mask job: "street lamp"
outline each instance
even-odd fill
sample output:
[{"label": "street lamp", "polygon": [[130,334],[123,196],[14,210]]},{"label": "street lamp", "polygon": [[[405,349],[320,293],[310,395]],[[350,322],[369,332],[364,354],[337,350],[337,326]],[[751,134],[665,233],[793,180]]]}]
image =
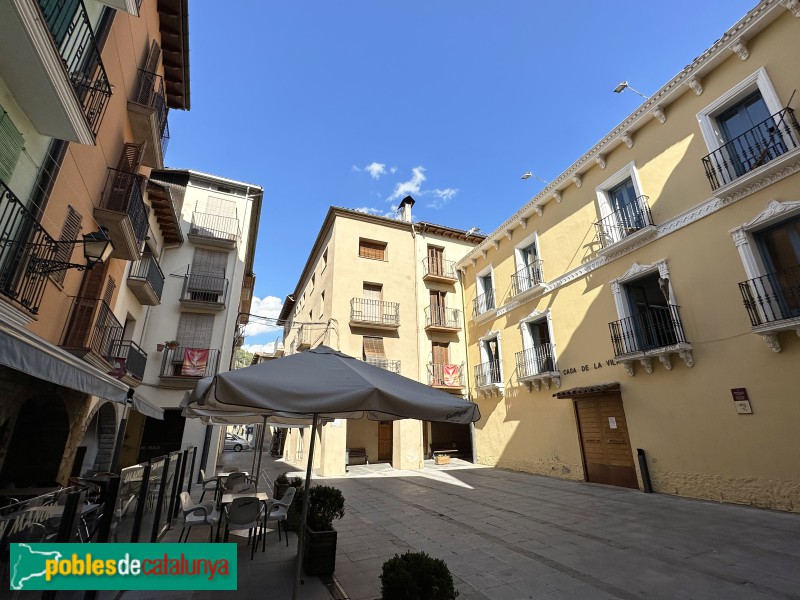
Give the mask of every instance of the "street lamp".
[{"label": "street lamp", "polygon": [[28,265],[28,273],[33,274],[47,274],[72,269],[81,271],[90,270],[108,259],[114,250],[113,244],[104,226],[100,230],[82,235],[83,240],[65,241],[56,241],[41,243],[34,243],[26,244],[30,249],[44,248],[55,254],[60,247],[83,244],[83,251],[86,265],[45,258],[32,257]]},{"label": "street lamp", "polygon": [[646,100],[650,98],[639,91],[629,85],[627,81],[622,81],[613,89],[614,93],[622,93],[625,89],[629,89],[633,92],[637,94]]},{"label": "street lamp", "polygon": [[547,184],[551,183],[541,178],[529,171],[525,173],[521,176],[521,180],[526,180],[530,178],[533,178],[538,180],[546,184]]}]

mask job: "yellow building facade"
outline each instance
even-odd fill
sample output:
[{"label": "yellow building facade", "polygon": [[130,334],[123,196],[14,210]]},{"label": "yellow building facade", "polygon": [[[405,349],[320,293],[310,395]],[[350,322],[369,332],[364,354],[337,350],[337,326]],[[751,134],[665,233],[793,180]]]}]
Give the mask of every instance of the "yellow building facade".
[{"label": "yellow building facade", "polygon": [[639,108],[458,262],[470,311],[467,323],[471,394],[484,416],[474,428],[478,463],[566,478],[792,511],[800,511],[800,442],[795,430],[800,418],[800,132],[794,112],[800,50],[800,7],[797,2],[762,1],[704,53],[649,98]]}]

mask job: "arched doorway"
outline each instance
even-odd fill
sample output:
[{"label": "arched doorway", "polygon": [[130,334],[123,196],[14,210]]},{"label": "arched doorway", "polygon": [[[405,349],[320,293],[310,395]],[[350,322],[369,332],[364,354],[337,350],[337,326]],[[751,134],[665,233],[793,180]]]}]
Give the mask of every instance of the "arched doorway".
[{"label": "arched doorway", "polygon": [[0,481],[5,486],[13,485],[17,487],[46,487],[56,482],[69,434],[69,421],[67,411],[62,399],[55,395],[43,395],[31,398],[22,405],[14,429],[0,475]]},{"label": "arched doorway", "polygon": [[116,412],[110,402],[104,402],[96,410],[87,427],[80,445],[76,454],[76,458],[72,472],[73,475],[84,475],[87,471],[102,472],[109,471],[116,441]]}]

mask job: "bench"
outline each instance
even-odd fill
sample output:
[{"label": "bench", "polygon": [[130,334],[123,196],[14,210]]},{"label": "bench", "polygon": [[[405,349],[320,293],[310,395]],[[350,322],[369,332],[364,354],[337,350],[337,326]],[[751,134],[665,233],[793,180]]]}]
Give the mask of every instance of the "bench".
[{"label": "bench", "polygon": [[347,464],[349,465],[368,464],[367,454],[365,448],[347,448],[348,457]]}]

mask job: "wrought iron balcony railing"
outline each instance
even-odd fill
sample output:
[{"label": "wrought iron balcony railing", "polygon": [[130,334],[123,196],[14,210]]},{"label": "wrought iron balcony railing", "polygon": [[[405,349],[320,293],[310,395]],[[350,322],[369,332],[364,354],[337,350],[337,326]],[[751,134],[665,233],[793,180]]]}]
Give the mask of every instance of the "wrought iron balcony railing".
[{"label": "wrought iron balcony railing", "polygon": [[147,359],[147,355],[142,348],[132,341],[128,340],[124,340],[112,344],[111,350],[109,356],[112,362],[121,362],[121,369],[141,381],[144,375]]},{"label": "wrought iron balcony railing", "polygon": [[35,273],[29,266],[37,261],[42,262],[51,261],[57,258],[57,248],[55,241],[40,224],[33,213],[26,208],[4,182],[0,181],[0,293],[13,302],[34,315],[38,314],[48,275]]},{"label": "wrought iron balcony railing", "polygon": [[473,301],[473,316],[478,316],[486,312],[495,308],[495,298],[494,289],[493,289],[485,293],[478,295]]},{"label": "wrought iron balcony railing", "polygon": [[162,294],[165,278],[162,270],[158,262],[154,256],[148,254],[138,261],[132,262],[128,277],[129,281],[133,280],[139,282],[149,285],[152,290],[154,295],[160,300]]},{"label": "wrought iron balcony railing", "polygon": [[558,371],[555,356],[555,346],[549,343],[545,343],[537,347],[529,348],[516,353],[516,358],[518,378],[522,379],[546,373],[550,373]]},{"label": "wrought iron balcony railing", "polygon": [[113,356],[112,350],[121,342],[123,333],[123,326],[117,319],[109,306],[104,300],[90,297],[73,297],[72,303],[62,346],[68,349],[90,351],[104,359]]},{"label": "wrought iron balcony railing", "polygon": [[513,294],[516,295],[527,291],[538,285],[543,284],[542,267],[542,260],[537,260],[525,266],[512,276],[512,284]]},{"label": "wrought iron balcony railing", "polygon": [[298,350],[302,350],[310,348],[320,344],[322,341],[326,330],[323,325],[306,325],[304,324],[299,327],[297,331],[297,335],[295,339],[295,346]]},{"label": "wrought iron balcony railing", "polygon": [[193,212],[191,227],[189,234],[209,238],[233,242],[239,239],[239,222],[237,218],[233,217],[228,217],[215,214],[199,212]]},{"label": "wrought iron balcony railing", "polygon": [[351,298],[350,322],[361,323],[372,325],[392,327],[397,327],[400,325],[399,318],[399,303],[362,298]]},{"label": "wrought iron balcony railing", "polygon": [[180,300],[185,301],[212,303],[224,305],[226,299],[228,286],[228,280],[209,272],[197,269],[190,269],[185,278],[182,294]]},{"label": "wrought iron balcony railing", "polygon": [[365,362],[374,366],[376,366],[396,374],[400,374],[400,369],[401,361],[397,360],[393,360],[376,358],[366,358]]},{"label": "wrought iron balcony railing", "polygon": [[428,363],[428,384],[433,386],[442,387],[452,387],[459,388],[464,387],[464,370],[463,365],[436,363]]},{"label": "wrought iron balcony railing", "polygon": [[[141,245],[147,236],[149,226],[148,221],[149,209],[144,202],[143,191],[145,180],[143,176],[135,173],[109,168],[103,194],[101,207],[108,210],[128,215],[137,245]],[[112,237],[115,228],[112,227]]]},{"label": "wrought iron balcony railing", "polygon": [[500,364],[500,360],[496,360],[478,364],[475,369],[475,383],[476,387],[486,387],[492,385],[497,385],[502,383]]},{"label": "wrought iron balcony railing", "polygon": [[654,225],[647,197],[643,195],[638,197],[633,201],[595,223],[597,239],[603,249],[646,227]]},{"label": "wrought iron balcony railing", "polygon": [[674,346],[678,344],[687,343],[679,313],[679,305],[668,305],[661,307],[651,306],[645,311],[623,319],[609,323],[611,338],[614,349],[615,356],[620,356]]},{"label": "wrought iron balcony railing", "polygon": [[160,376],[169,377],[182,377],[194,379],[216,375],[219,367],[220,349],[178,347],[173,349],[165,348],[163,355]]},{"label": "wrought iron balcony railing", "polygon": [[797,148],[800,135],[800,127],[792,109],[786,107],[709,154],[702,159],[705,172],[713,191],[733,181],[751,171]]},{"label": "wrought iron balcony railing", "polygon": [[739,283],[739,288],[753,328],[800,317],[800,265],[783,271],[771,273]]},{"label": "wrought iron balcony railing", "polygon": [[457,275],[454,261],[450,261],[427,257],[423,259],[423,278],[440,279],[446,279],[457,280]]},{"label": "wrought iron balcony railing", "polygon": [[90,129],[96,135],[112,92],[110,84],[104,68],[89,17],[82,0],[39,0],[38,4],[42,12],[43,19],[49,30],[63,63]]},{"label": "wrought iron balcony railing", "polygon": [[424,308],[426,327],[431,328],[440,328],[457,330],[461,328],[460,318],[461,310],[436,305],[432,305]]}]

